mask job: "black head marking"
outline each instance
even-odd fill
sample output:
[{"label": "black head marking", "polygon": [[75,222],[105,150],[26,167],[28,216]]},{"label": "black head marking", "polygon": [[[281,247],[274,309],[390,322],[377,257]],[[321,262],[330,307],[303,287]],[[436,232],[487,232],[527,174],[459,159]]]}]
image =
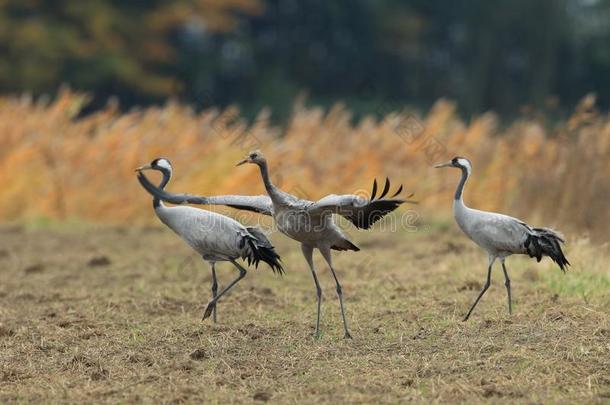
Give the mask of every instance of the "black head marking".
[{"label": "black head marking", "polygon": [[467,158],[460,156],[455,156],[451,161],[452,166],[457,167],[464,168],[464,165],[459,162],[460,159],[470,162]]},{"label": "black head marking", "polygon": [[171,168],[171,163],[169,159],[162,157],[161,157],[153,160],[150,165],[151,167],[159,170],[163,170],[167,168],[163,167],[158,164],[162,161],[166,161],[169,165]]}]

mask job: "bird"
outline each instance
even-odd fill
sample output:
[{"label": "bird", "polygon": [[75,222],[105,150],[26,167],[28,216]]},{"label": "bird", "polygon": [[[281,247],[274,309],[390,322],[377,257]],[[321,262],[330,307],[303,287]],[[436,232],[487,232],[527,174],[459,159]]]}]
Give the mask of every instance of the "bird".
[{"label": "bird", "polygon": [[[203,321],[213,313],[213,323],[217,322],[216,302],[247,274],[247,270],[235,260],[240,258],[257,268],[260,261],[267,263],[274,273],[283,274],[284,270],[279,256],[270,242],[262,231],[255,227],[247,227],[227,216],[201,209],[187,206],[167,207],[158,198],[153,197],[153,208],[158,218],[179,236],[206,261],[210,264],[212,272],[212,298],[208,303],[204,312]],[[162,173],[162,180],[158,188],[164,189],[171,179],[173,171],[170,161],[166,158],[156,158],[149,164],[137,168],[138,178],[142,182],[143,170],[156,170]],[[231,262],[239,272],[239,276],[219,293],[216,272],[216,262]]]},{"label": "bird", "polygon": [[247,163],[258,165],[267,195],[249,196],[230,195],[205,197],[188,194],[175,194],[156,187],[144,178],[142,184],[154,196],[168,202],[176,204],[207,204],[222,205],[272,216],[279,231],[301,244],[301,249],[312,275],[316,290],[317,306],[315,337],[320,338],[320,323],[322,292],[313,261],[314,248],[319,251],[327,263],[333,276],[340,306],[345,338],[352,338],[345,314],[342,287],[332,263],[331,250],[346,251],[357,251],[361,250],[342,232],[334,220],[333,213],[345,217],[358,228],[369,229],[374,223],[406,202],[412,201],[395,198],[402,192],[402,185],[389,197],[390,182],[387,178],[379,197],[375,199],[377,191],[377,183],[374,179],[371,197],[367,199],[353,194],[339,195],[331,194],[317,201],[311,201],[299,198],[281,190],[274,184],[270,176],[266,158],[261,151],[256,150],[249,153],[237,166]]},{"label": "bird", "polygon": [[570,264],[563,252],[561,246],[565,241],[562,234],[550,228],[535,228],[516,218],[501,214],[473,209],[466,206],[463,199],[464,187],[472,172],[472,163],[466,158],[457,156],[448,162],[435,165],[435,168],[453,167],[461,170],[461,179],[455,192],[453,203],[453,211],[454,217],[459,227],[470,239],[488,253],[488,262],[487,279],[482,289],[463,320],[467,322],[474,309],[491,284],[491,273],[494,262],[499,259],[503,270],[508,299],[508,310],[510,315],[512,311],[511,283],[505,263],[506,258],[514,254],[528,255],[540,262],[543,256],[548,256],[555,262],[564,273]]}]

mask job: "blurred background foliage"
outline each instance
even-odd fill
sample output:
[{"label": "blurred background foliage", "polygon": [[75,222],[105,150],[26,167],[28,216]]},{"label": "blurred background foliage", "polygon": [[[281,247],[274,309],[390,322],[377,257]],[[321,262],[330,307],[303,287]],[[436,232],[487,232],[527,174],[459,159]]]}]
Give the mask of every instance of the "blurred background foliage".
[{"label": "blurred background foliage", "polygon": [[264,106],[271,106],[274,122],[285,122],[295,96],[305,91],[311,104],[328,106],[341,99],[358,115],[374,112],[380,117],[389,111],[378,111],[381,99],[388,110],[407,106],[426,109],[442,96],[456,101],[461,114],[470,115],[494,109],[506,119],[526,111],[539,111],[553,117],[571,109],[584,94],[595,90],[599,107],[607,108],[610,103],[610,23],[610,0],[472,0],[464,3],[435,0],[198,0],[148,1],[0,0],[0,93],[55,94],[61,83],[93,95],[92,109],[101,108],[112,95],[118,98],[121,108],[158,103],[171,96],[199,108],[238,104],[246,116],[253,117]]},{"label": "blurred background foliage", "polygon": [[610,0],[508,0],[453,2],[434,0],[198,0],[150,1],[0,0],[0,184],[4,185],[0,202],[0,221],[84,220],[96,222],[156,221],[149,211],[140,209],[149,198],[135,181],[133,168],[162,155],[173,160],[177,174],[171,189],[206,194],[263,192],[256,170],[232,168],[249,149],[262,148],[270,159],[277,184],[305,198],[315,199],[327,194],[369,190],[372,180],[386,175],[418,194],[418,216],[449,215],[456,174],[435,172],[431,165],[459,154],[471,158],[478,180],[469,186],[467,201],[480,208],[509,212],[533,222],[582,231],[606,240],[610,219],[610,116],[606,113],[610,102]]},{"label": "blurred background foliage", "polygon": [[[467,121],[459,116],[456,103],[440,100],[423,116],[406,112],[389,113],[380,120],[368,115],[354,123],[353,115],[343,104],[335,104],[330,110],[296,104],[285,128],[271,125],[269,110],[263,109],[251,124],[242,117],[236,108],[208,109],[198,113],[181,103],[169,102],[162,107],[151,107],[122,112],[112,105],[77,119],[88,99],[85,95],[62,90],[51,103],[26,97],[0,97],[0,183],[3,187],[0,202],[0,221],[17,221],[28,223],[50,220],[120,224],[158,221],[149,209],[151,199],[135,179],[134,168],[161,156],[169,157],[175,168],[175,178],[169,186],[170,190],[207,195],[224,194],[255,195],[265,193],[258,170],[250,165],[236,168],[235,164],[251,149],[262,148],[269,160],[274,183],[290,193],[313,200],[332,193],[355,193],[368,196],[374,177],[381,181],[386,175],[396,183],[403,183],[407,192],[414,192],[420,204],[402,207],[396,215],[388,216],[388,221],[411,221],[402,225],[427,226],[431,220],[450,217],[452,196],[459,179],[459,171],[433,169],[432,165],[458,155],[468,156],[474,164],[474,178],[468,186],[464,199],[474,207],[510,213],[537,225],[541,224],[607,241],[610,224],[610,117],[597,111],[593,95],[583,98],[566,121],[551,128],[534,118],[523,117],[501,126],[497,114],[485,113]],[[242,221],[258,221],[261,217],[255,214],[224,209],[228,213]]]}]

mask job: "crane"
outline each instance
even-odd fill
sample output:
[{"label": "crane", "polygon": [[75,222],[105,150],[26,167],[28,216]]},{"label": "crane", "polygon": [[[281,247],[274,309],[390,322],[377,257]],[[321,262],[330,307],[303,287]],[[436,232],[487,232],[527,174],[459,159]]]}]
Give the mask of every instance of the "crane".
[{"label": "crane", "polygon": [[[267,238],[260,229],[253,227],[247,227],[227,216],[201,209],[183,206],[175,207],[167,207],[156,196],[153,200],[154,210],[159,219],[177,234],[206,261],[210,264],[212,272],[212,298],[207,305],[203,316],[204,320],[213,313],[213,321],[217,322],[216,307],[216,302],[247,274],[246,269],[236,261],[239,257],[249,264],[257,267],[260,261],[267,263],[276,274],[283,274],[283,268],[280,262],[280,258]],[[172,166],[169,160],[165,158],[157,158],[149,164],[136,168],[140,182],[144,176],[141,172],[145,170],[156,170],[161,172],[162,178],[159,188],[163,190],[172,177]],[[226,261],[231,262],[239,272],[239,276],[219,293],[215,267],[216,263]]]},{"label": "crane", "polygon": [[489,259],[486,283],[463,320],[468,320],[474,309],[491,284],[491,273],[494,262],[499,258],[503,270],[508,298],[508,306],[509,314],[512,314],[511,284],[505,262],[506,257],[515,254],[521,254],[528,255],[540,262],[543,256],[549,256],[560,268],[565,273],[566,268],[570,265],[561,248],[564,239],[561,234],[551,228],[535,228],[518,219],[502,214],[477,210],[467,207],[463,200],[463,189],[472,172],[472,164],[468,159],[458,156],[445,163],[437,164],[435,168],[453,167],[461,170],[461,179],[454,194],[453,209],[454,217],[461,230],[474,242],[486,251]]},{"label": "crane", "polygon": [[277,227],[281,232],[300,243],[302,252],[309,267],[315,284],[317,298],[316,337],[320,337],[320,320],[322,292],[313,261],[314,248],[319,251],[327,263],[333,276],[340,305],[345,338],[351,338],[344,308],[342,287],[332,263],[331,250],[346,251],[360,251],[358,247],[348,239],[334,221],[333,214],[337,214],[346,218],[358,228],[369,229],[373,224],[405,202],[411,201],[395,198],[402,190],[402,184],[391,196],[387,196],[391,186],[387,177],[382,191],[376,200],[377,182],[374,181],[371,197],[367,199],[353,194],[341,195],[329,195],[317,201],[311,201],[299,198],[283,191],[274,185],[269,174],[268,164],[262,152],[257,150],[249,153],[237,166],[247,163],[256,164],[259,168],[267,195],[251,196],[230,195],[205,197],[186,194],[175,194],[156,187],[144,178],[140,179],[144,187],[154,196],[170,203],[179,204],[185,203],[223,205],[239,209],[252,211],[273,217]]}]

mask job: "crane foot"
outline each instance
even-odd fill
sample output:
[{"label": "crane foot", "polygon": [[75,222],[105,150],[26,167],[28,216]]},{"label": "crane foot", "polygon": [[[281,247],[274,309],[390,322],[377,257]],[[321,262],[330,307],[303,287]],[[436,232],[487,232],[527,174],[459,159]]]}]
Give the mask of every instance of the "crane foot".
[{"label": "crane foot", "polygon": [[216,305],[216,303],[214,302],[210,302],[206,308],[204,313],[203,316],[202,321],[203,321],[209,317],[212,313]]}]

